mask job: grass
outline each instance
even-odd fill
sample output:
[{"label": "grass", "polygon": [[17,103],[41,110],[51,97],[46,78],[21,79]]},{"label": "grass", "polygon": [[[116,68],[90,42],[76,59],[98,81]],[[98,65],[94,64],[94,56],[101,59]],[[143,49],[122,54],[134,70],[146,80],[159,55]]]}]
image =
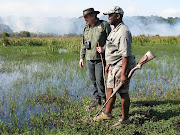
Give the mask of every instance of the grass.
[{"label": "grass", "polygon": [[[92,101],[91,84],[87,75],[87,68],[80,69],[78,64],[79,60],[79,50],[81,42],[81,38],[25,38],[21,39],[11,38],[7,38],[9,45],[3,44],[4,40],[0,40],[0,128],[0,134],[83,134],[111,134],[134,135],[160,134],[171,135],[180,134],[180,93],[179,74],[180,62],[179,64],[180,41],[180,37],[148,37],[141,36],[133,38],[132,50],[138,60],[150,49],[156,56],[156,58],[144,65],[142,69],[136,71],[131,80],[130,89],[131,104],[130,109],[131,124],[120,129],[113,129],[112,125],[120,119],[121,115],[121,109],[120,96],[117,94],[117,99],[112,113],[114,117],[111,121],[106,121],[94,122],[93,119],[97,112],[100,110],[101,106],[88,110],[86,108]],[[58,49],[67,49],[64,52],[58,53]]]}]

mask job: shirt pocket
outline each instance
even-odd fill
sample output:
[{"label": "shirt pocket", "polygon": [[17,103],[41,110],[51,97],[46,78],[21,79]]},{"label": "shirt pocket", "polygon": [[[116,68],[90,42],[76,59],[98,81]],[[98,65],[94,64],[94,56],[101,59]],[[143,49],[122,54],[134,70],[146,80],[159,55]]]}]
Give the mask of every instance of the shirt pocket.
[{"label": "shirt pocket", "polygon": [[95,34],[96,33],[95,35],[99,38],[102,36],[104,31],[103,30],[101,25],[100,25],[98,26],[97,26],[96,30]]},{"label": "shirt pocket", "polygon": [[86,41],[90,41],[91,39],[90,34],[90,30],[88,29],[86,29],[84,33],[84,40]]}]

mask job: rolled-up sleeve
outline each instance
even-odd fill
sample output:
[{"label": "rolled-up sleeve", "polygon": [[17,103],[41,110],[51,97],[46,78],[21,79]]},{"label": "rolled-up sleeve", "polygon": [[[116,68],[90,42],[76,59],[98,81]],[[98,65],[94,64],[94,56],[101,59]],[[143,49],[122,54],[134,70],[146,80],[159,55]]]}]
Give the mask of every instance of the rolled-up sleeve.
[{"label": "rolled-up sleeve", "polygon": [[131,56],[131,47],[132,37],[130,32],[125,29],[123,32],[121,37],[120,38],[119,44],[120,42],[119,48],[120,53],[121,51],[122,57],[126,57]]}]

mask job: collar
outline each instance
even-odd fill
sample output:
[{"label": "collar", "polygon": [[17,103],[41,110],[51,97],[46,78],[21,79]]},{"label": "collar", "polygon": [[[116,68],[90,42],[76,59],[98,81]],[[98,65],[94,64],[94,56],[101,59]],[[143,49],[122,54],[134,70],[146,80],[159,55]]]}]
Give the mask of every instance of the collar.
[{"label": "collar", "polygon": [[99,19],[98,17],[95,21],[95,26],[98,24],[99,20]]},{"label": "collar", "polygon": [[124,24],[123,20],[122,22],[118,24],[116,28],[115,28],[112,30],[116,32],[117,31],[118,31],[121,25],[125,25]]}]

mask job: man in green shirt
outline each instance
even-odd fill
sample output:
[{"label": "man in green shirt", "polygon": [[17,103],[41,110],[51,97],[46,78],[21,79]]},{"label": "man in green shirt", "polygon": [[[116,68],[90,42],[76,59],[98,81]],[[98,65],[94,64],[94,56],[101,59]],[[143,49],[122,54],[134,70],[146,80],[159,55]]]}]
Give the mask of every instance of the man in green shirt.
[{"label": "man in green shirt", "polygon": [[83,39],[80,52],[80,61],[79,63],[81,68],[83,68],[84,60],[85,57],[86,59],[86,63],[88,68],[89,74],[90,79],[93,85],[93,95],[95,99],[95,102],[87,107],[89,108],[94,107],[98,105],[101,105],[101,100],[106,100],[105,88],[104,84],[103,75],[103,70],[101,58],[100,54],[97,50],[101,50],[101,54],[104,62],[104,53],[106,40],[111,30],[109,23],[105,22],[107,21],[100,20],[97,18],[97,14],[101,13],[99,11],[95,11],[94,8],[88,8],[83,11],[83,16],[86,22],[86,24],[83,33]]},{"label": "man in green shirt", "polygon": [[[122,20],[124,12],[123,12],[122,8],[116,6],[112,8],[107,12],[103,15],[108,15],[108,19],[110,24],[114,26],[114,27],[108,37],[106,43],[105,57],[106,63],[106,68],[105,70],[107,74],[108,72],[107,89],[107,99],[110,97],[113,92],[113,90],[120,82],[124,85],[119,89],[118,93],[120,94],[121,98],[122,116],[119,122],[114,125],[115,126],[120,126],[123,124],[129,124],[130,122],[128,118],[129,110],[130,100],[128,92],[129,88],[129,80],[127,80],[127,76],[129,71],[135,66],[135,60],[133,54],[132,56],[131,46],[132,38],[131,33],[128,28],[123,22]],[[98,121],[102,119],[108,119],[108,120],[112,118],[112,114],[111,113],[116,97],[117,96],[113,96],[106,105],[106,110],[99,116],[94,118],[95,121]]]}]

